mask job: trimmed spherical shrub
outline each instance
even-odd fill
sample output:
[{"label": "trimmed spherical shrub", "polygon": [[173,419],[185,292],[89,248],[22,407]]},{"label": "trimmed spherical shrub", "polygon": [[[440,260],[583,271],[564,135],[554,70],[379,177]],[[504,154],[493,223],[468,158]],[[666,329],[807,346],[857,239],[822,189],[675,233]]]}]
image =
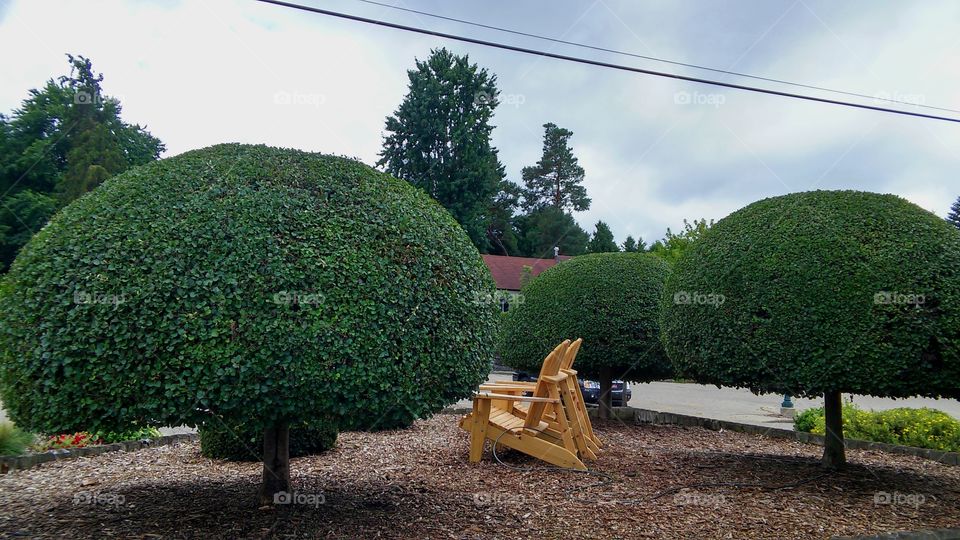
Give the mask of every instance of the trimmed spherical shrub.
[{"label": "trimmed spherical shrub", "polygon": [[[239,425],[228,428],[217,420],[203,425],[198,430],[201,454],[207,458],[235,461],[260,461],[262,457],[264,435],[262,430],[252,430],[245,425]],[[335,447],[338,433],[335,425],[331,422],[313,422],[291,426],[289,434],[289,458],[319,454]]]},{"label": "trimmed spherical shrub", "polygon": [[630,253],[599,253],[580,256],[564,261],[539,275],[522,289],[522,303],[518,303],[505,314],[498,345],[498,350],[504,364],[534,373],[538,372],[546,355],[564,339],[584,338],[574,365],[581,377],[600,379],[606,373],[614,379],[645,382],[672,376],[672,370],[659,340],[659,302],[663,291],[664,281],[670,270],[668,264],[650,254]]},{"label": "trimmed spherical shrub", "polygon": [[61,211],[20,253],[0,289],[0,364],[3,401],[12,418],[25,427],[53,433],[78,429],[121,430],[144,425],[199,425],[215,413],[229,424],[243,423],[251,429],[332,417],[339,424],[380,421],[387,425],[406,424],[467,396],[486,378],[492,354],[497,308],[474,301],[494,291],[492,278],[468,237],[443,207],[409,184],[348,159],[283,149],[230,144],[194,151],[139,167],[113,178]]},{"label": "trimmed spherical shrub", "polygon": [[833,391],[894,397],[921,396],[960,397],[960,233],[936,216],[896,196],[850,191],[818,191],[792,194],[758,201],[719,221],[676,266],[667,282],[662,323],[665,346],[680,375],[706,383],[812,397]]}]

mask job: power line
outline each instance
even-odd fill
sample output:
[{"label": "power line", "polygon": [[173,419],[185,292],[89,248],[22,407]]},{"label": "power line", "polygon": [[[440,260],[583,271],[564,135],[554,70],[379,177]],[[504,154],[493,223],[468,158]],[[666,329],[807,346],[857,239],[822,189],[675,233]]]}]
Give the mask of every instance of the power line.
[{"label": "power line", "polygon": [[576,42],[520,31],[432,13],[380,2],[373,0],[356,0],[364,3],[472,26],[576,47],[658,62],[769,82],[798,87],[891,103],[949,112],[960,113],[960,110],[935,106],[847,91],[749,74],[644,55]]},{"label": "power line", "polygon": [[645,69],[559,54],[451,34],[374,19],[308,6],[277,0],[255,0],[260,2],[375,25],[453,40],[506,50],[600,67],[673,79],[790,98],[908,116],[960,123],[960,119],[843,101],[756,87]]}]

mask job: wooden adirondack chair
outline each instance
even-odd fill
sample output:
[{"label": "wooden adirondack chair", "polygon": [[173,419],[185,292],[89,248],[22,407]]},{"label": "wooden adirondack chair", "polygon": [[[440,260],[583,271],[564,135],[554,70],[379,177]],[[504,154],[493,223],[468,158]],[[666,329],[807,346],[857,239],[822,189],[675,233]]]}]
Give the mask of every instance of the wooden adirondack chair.
[{"label": "wooden adirondack chair", "polygon": [[[473,411],[460,421],[460,426],[471,433],[470,461],[477,462],[481,459],[485,441],[489,439],[501,445],[512,448],[557,466],[585,470],[586,467],[578,456],[578,444],[574,439],[576,430],[572,428],[563,403],[565,382],[570,376],[559,370],[571,341],[566,340],[555,348],[544,361],[540,375],[533,389],[533,396],[527,397],[518,394],[496,393],[479,393],[474,396]],[[517,414],[516,402],[529,404],[523,417]]]},{"label": "wooden adirondack chair", "polygon": [[[563,401],[568,417],[574,420],[572,427],[575,431],[574,436],[581,458],[594,459],[602,446],[600,439],[594,432],[589,417],[577,377],[577,371],[572,367],[582,342],[582,337],[573,342],[564,355],[560,371],[568,375],[562,396],[567,397]],[[533,382],[499,381],[479,386],[481,391],[518,395],[533,391],[537,383]],[[522,402],[514,402],[515,414],[524,418],[530,405]],[[501,407],[505,407],[506,402],[501,402]],[[583,434],[582,440],[576,435]]]}]

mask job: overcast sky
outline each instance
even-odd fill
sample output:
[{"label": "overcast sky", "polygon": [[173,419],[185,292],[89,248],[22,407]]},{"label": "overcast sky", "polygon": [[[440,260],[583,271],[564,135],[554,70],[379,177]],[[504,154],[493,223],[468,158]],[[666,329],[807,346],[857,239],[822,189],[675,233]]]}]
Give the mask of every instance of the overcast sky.
[{"label": "overcast sky", "polygon": [[[620,242],[628,233],[652,241],[687,218],[718,219],[756,199],[808,189],[855,189],[898,194],[942,216],[960,193],[960,124],[882,114],[615,71],[465,44],[242,0],[125,2],[116,0],[73,2],[0,0],[0,111],[9,112],[23,100],[27,91],[66,71],[65,51],[88,56],[105,76],[104,91],[121,99],[125,121],[144,124],[167,145],[166,156],[222,142],[260,143],[351,156],[373,165],[380,151],[385,117],[394,111],[406,92],[406,70],[435,47],[445,46],[496,73],[502,94],[493,137],[510,179],[519,182],[522,167],[535,163],[541,152],[542,123],[553,122],[574,132],[571,145],[586,171],[586,186],[594,204],[575,216],[588,231],[599,218],[609,223]],[[960,2],[785,1],[487,0],[480,2],[425,0],[381,0],[386,3],[656,57],[960,110]],[[533,40],[419,16],[351,0],[301,0],[308,4],[365,16],[635,66],[751,84],[749,80]],[[766,87],[846,99],[813,91],[762,83]]]}]

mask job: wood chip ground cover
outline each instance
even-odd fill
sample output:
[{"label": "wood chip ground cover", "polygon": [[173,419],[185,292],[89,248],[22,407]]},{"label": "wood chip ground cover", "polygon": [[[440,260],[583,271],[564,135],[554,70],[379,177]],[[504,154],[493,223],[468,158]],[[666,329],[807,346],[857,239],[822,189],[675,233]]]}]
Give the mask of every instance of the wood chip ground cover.
[{"label": "wood chip ground cover", "polygon": [[213,461],[202,457],[195,442],[53,463],[0,477],[0,536],[35,538],[71,537],[176,538],[819,538],[900,530],[960,527],[960,469],[919,458],[864,451],[848,451],[849,470],[833,476],[823,476],[819,464],[820,447],[736,433],[670,426],[595,425],[607,449],[588,475],[545,469],[541,463],[513,453],[503,457],[510,467],[493,462],[488,448],[481,464],[467,462],[467,435],[456,427],[456,416],[440,415],[402,431],[375,433],[342,433],[336,449],[323,455],[292,460],[294,503],[272,508],[258,508],[254,500],[261,473],[260,465]]}]

